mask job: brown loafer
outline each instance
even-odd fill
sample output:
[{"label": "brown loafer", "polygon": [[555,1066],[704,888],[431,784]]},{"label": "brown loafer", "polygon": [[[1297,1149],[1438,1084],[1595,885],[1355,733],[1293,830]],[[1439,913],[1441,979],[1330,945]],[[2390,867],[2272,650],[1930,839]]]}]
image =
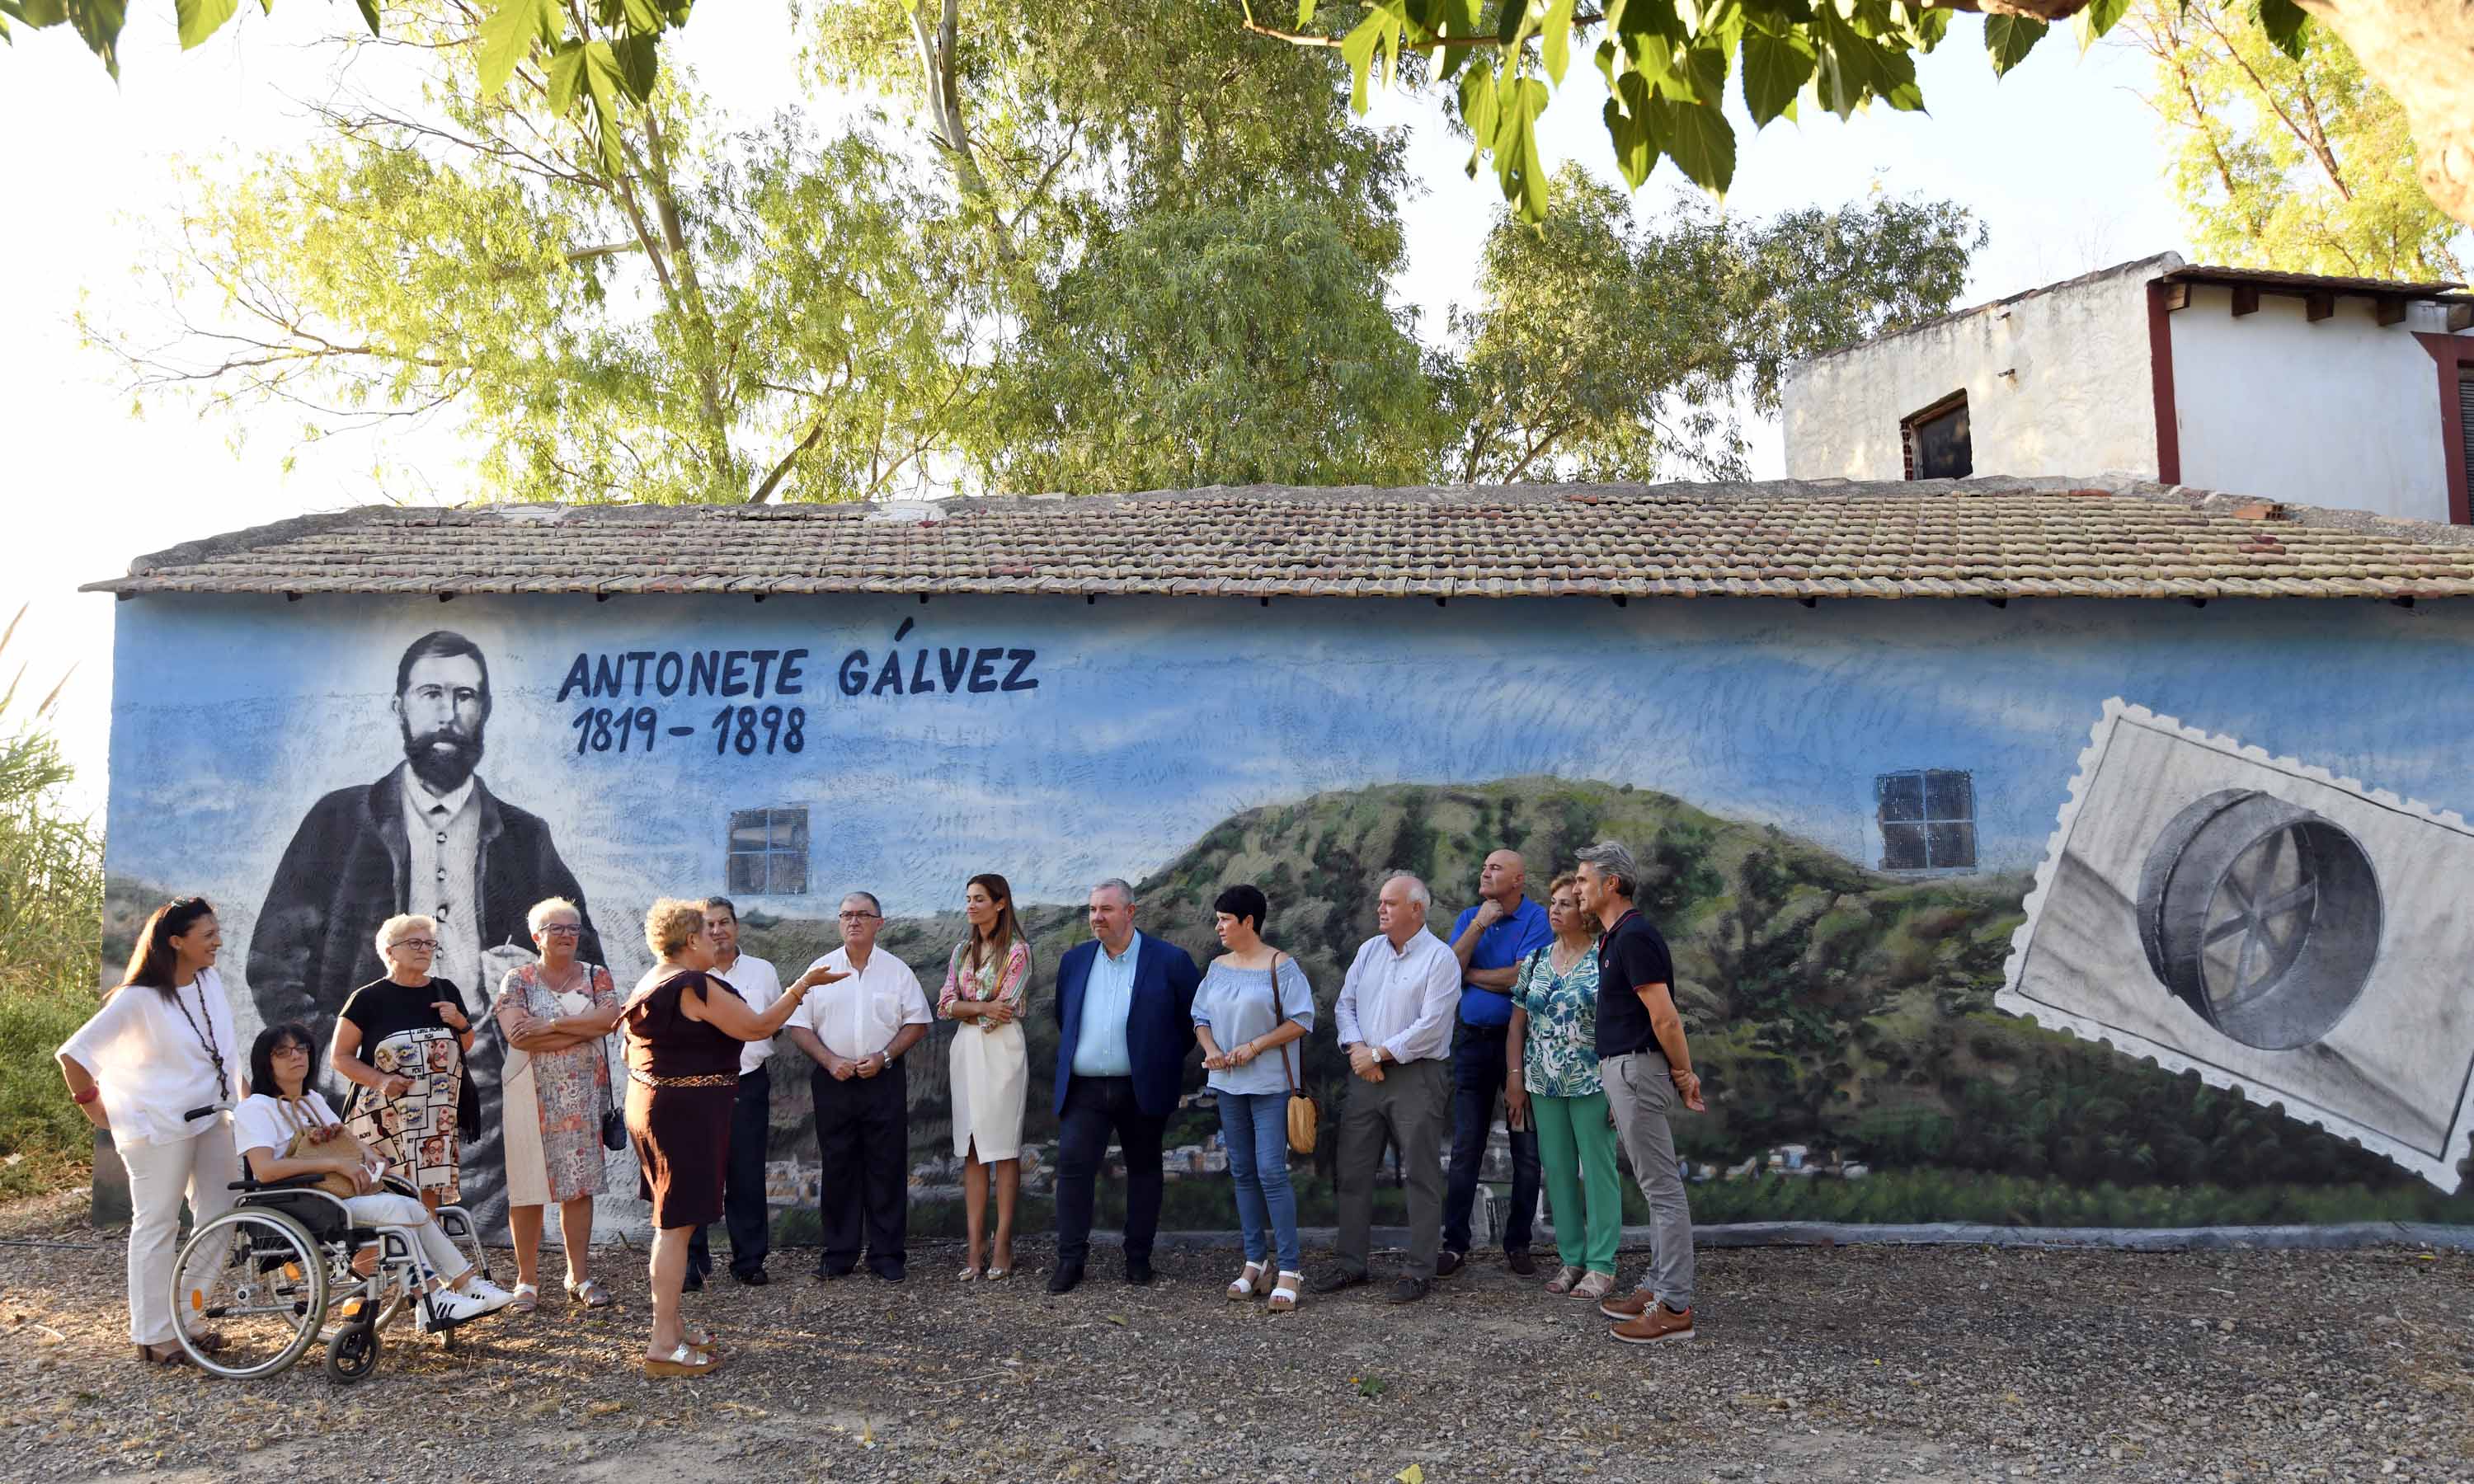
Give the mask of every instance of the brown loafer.
[{"label": "brown loafer", "polygon": [[1534,1276],[1537,1271],[1537,1265],[1530,1252],[1525,1249],[1507,1253],[1507,1265],[1514,1274],[1525,1277]]},{"label": "brown loafer", "polygon": [[187,1366],[193,1363],[184,1349],[176,1341],[164,1346],[135,1345],[135,1359],[141,1363],[170,1366]]},{"label": "brown loafer", "polygon": [[1640,1316],[1614,1327],[1611,1331],[1611,1337],[1627,1344],[1645,1344],[1675,1340],[1689,1340],[1695,1337],[1693,1316],[1689,1309],[1678,1312],[1661,1304],[1654,1304]]},{"label": "brown loafer", "polygon": [[1608,1298],[1599,1304],[1599,1311],[1605,1316],[1618,1321],[1636,1319],[1641,1316],[1654,1301],[1654,1296],[1649,1290],[1637,1288],[1622,1296]]}]

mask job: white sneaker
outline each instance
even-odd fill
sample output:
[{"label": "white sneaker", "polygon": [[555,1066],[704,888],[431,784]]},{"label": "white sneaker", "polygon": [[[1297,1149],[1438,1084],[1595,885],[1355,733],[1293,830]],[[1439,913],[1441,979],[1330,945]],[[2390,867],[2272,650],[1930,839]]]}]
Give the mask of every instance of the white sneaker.
[{"label": "white sneaker", "polygon": [[502,1291],[490,1298],[476,1292],[447,1289],[431,1293],[417,1306],[419,1328],[425,1333],[438,1327],[452,1327],[494,1312],[511,1303],[513,1296]]},{"label": "white sneaker", "polygon": [[475,1274],[463,1289],[453,1291],[501,1303],[512,1303],[517,1296],[513,1291],[500,1288],[489,1280]]}]

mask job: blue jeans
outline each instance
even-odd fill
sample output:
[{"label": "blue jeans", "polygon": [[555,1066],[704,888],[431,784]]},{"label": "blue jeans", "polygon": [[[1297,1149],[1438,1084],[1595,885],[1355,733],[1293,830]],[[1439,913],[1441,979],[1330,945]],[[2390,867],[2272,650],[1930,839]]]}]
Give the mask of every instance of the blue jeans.
[{"label": "blue jeans", "polygon": [[[1487,1140],[1507,1075],[1508,1027],[1482,1027],[1459,1023],[1453,1056],[1453,1140],[1443,1209],[1442,1246],[1447,1250],[1466,1255],[1471,1244],[1471,1216]],[[1535,1123],[1529,1130],[1509,1131],[1509,1151],[1513,1171],[1510,1210],[1501,1238],[1505,1253],[1527,1252],[1531,1246],[1533,1218],[1541,1185],[1541,1167]]]},{"label": "blue jeans", "polygon": [[1288,1166],[1287,1113],[1288,1090],[1263,1094],[1217,1094],[1247,1261],[1260,1263],[1275,1244],[1278,1271],[1301,1272],[1296,1203]]}]

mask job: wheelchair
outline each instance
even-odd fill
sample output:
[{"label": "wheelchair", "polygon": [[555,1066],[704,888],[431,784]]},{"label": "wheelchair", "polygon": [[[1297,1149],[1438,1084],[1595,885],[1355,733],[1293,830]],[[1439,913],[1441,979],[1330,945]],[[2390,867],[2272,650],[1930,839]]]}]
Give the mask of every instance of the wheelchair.
[{"label": "wheelchair", "polygon": [[[177,1254],[172,1281],[172,1309],[178,1341],[193,1364],[214,1376],[252,1379],[283,1373],[324,1337],[326,1374],[334,1384],[352,1385],[374,1374],[382,1349],[378,1330],[410,1307],[423,1306],[424,1328],[453,1349],[455,1323],[427,1308],[422,1268],[410,1236],[400,1229],[356,1225],[344,1200],[318,1187],[320,1177],[312,1175],[269,1182],[242,1179],[228,1187],[240,1193],[230,1209],[198,1227]],[[489,1278],[485,1253],[465,1209],[443,1205],[433,1213],[448,1237],[466,1252],[482,1277]],[[377,1254],[374,1269],[365,1276],[354,1270],[355,1255],[373,1246]],[[418,1198],[415,1186],[390,1176],[381,1183],[385,1191]],[[202,1349],[199,1339],[210,1330],[222,1339],[218,1349]]]}]

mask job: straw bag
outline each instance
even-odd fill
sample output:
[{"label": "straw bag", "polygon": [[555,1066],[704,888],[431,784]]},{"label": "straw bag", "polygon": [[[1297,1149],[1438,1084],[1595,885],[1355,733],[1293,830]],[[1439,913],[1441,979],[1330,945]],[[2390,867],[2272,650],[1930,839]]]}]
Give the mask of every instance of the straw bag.
[{"label": "straw bag", "polygon": [[[320,1148],[336,1142],[333,1135],[321,1139],[316,1137],[323,1128],[341,1126],[324,1124],[291,1101],[278,1098],[278,1106],[286,1123],[295,1131],[283,1153],[286,1160],[331,1157],[332,1148]],[[350,1173],[330,1171],[319,1177],[313,1187],[347,1201],[362,1192]]]},{"label": "straw bag", "polygon": [[[1290,1087],[1286,1119],[1288,1143],[1292,1153],[1311,1156],[1316,1148],[1319,1126],[1319,1109],[1313,1097],[1301,1088],[1299,1078],[1299,1040],[1284,1043],[1281,1049],[1283,1069]],[[1271,973],[1271,988],[1274,1028],[1282,1021],[1277,975],[1282,956],[1275,952]]]}]

